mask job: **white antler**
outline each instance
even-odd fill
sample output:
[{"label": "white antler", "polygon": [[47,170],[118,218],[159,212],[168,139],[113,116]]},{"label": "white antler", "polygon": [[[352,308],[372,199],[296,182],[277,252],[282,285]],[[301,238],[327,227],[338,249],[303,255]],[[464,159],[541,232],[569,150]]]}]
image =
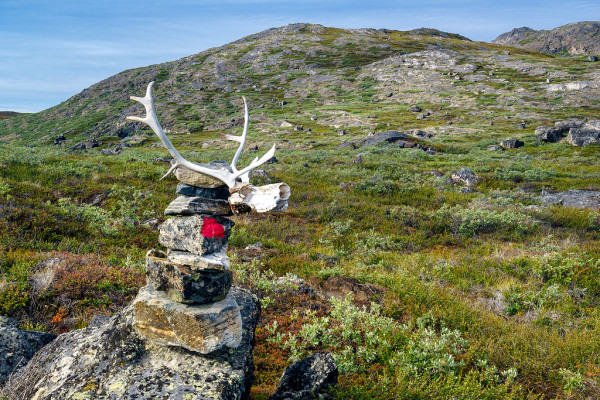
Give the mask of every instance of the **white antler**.
[{"label": "white antler", "polygon": [[234,186],[238,178],[243,182],[249,182],[248,174],[251,170],[264,163],[273,157],[275,149],[275,145],[260,159],[256,158],[249,166],[241,170],[237,170],[236,165],[245,143],[247,133],[248,121],[248,109],[245,97],[244,99],[245,109],[245,119],[244,130],[241,137],[221,134],[227,139],[238,141],[240,145],[233,159],[231,166],[232,172],[226,169],[212,169],[196,163],[185,160],[174,147],[159,124],[154,108],[152,94],[152,89],[154,82],[150,82],[147,88],[146,94],[143,98],[132,96],[130,98],[144,105],[147,115],[143,118],[135,116],[128,116],[127,120],[142,122],[148,125],[156,134],[175,160],[175,164],[170,169],[163,177],[164,178],[176,168],[181,166],[191,170],[197,172],[213,177],[221,181],[231,188]]},{"label": "white antler", "polygon": [[249,171],[264,163],[274,156],[275,144],[259,161],[258,157],[254,159],[250,165],[241,171],[237,170],[236,164],[243,150],[246,140],[248,130],[249,116],[246,98],[242,96],[244,104],[244,126],[242,136],[236,136],[220,133],[220,135],[226,139],[235,141],[240,143],[238,148],[230,165],[234,174],[238,174],[242,182],[249,182]]}]

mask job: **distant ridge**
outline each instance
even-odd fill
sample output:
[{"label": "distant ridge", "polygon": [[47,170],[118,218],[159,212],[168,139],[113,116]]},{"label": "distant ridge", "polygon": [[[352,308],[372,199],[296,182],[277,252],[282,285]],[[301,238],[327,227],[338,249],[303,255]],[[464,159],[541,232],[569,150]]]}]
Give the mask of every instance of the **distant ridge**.
[{"label": "distant ridge", "polygon": [[516,28],[497,37],[492,43],[517,47],[528,49],[550,54],[556,54],[563,53],[572,55],[587,54],[600,54],[600,21],[583,21],[569,24],[558,27],[551,30],[536,30],[526,27]]},{"label": "distant ridge", "polygon": [[21,115],[21,113],[10,111],[0,111],[0,120],[14,117],[20,115]]}]

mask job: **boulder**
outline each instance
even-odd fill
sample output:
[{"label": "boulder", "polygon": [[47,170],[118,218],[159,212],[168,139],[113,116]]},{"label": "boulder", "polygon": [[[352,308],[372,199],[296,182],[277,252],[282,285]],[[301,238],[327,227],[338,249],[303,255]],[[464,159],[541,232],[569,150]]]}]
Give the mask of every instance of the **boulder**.
[{"label": "boulder", "polygon": [[232,282],[232,274],[230,270],[217,270],[201,268],[197,270],[191,267],[168,262],[166,258],[159,258],[149,254],[146,258],[146,268],[147,284],[156,290],[164,291],[169,298],[174,301],[186,304],[204,304],[223,300],[231,286]]},{"label": "boulder", "polygon": [[393,144],[404,139],[407,139],[408,137],[405,133],[397,131],[390,130],[388,131],[380,132],[363,140],[358,143],[358,147],[374,146],[380,143],[386,143]]},{"label": "boulder", "polygon": [[410,113],[411,112],[421,112],[422,110],[422,108],[418,106],[414,105],[409,108]]},{"label": "boulder", "polygon": [[556,128],[566,133],[569,129],[574,128],[578,128],[582,127],[587,123],[583,120],[574,119],[571,119],[567,120],[559,121],[555,122],[555,128]]},{"label": "boulder", "polygon": [[0,354],[3,354],[0,358],[0,385],[5,383],[13,372],[24,367],[37,351],[55,339],[56,335],[47,333],[22,330],[18,328],[18,321],[14,319],[0,316]]},{"label": "boulder", "polygon": [[232,211],[228,201],[219,199],[212,199],[201,197],[192,197],[181,195],[171,202],[167,207],[164,212],[165,215],[177,216],[199,214],[224,216],[231,215]]},{"label": "boulder", "polygon": [[600,129],[593,128],[589,127],[585,127],[581,128],[571,128],[567,136],[567,142],[574,146],[584,146],[592,144],[598,144],[600,140]]},{"label": "boulder", "polygon": [[187,196],[192,197],[199,197],[209,199],[214,199],[227,200],[229,196],[229,188],[226,186],[222,186],[214,188],[205,188],[188,185],[180,182],[177,186],[176,193]]},{"label": "boulder", "polygon": [[504,148],[502,146],[496,145],[491,145],[486,148],[487,151],[504,151]]},{"label": "boulder", "polygon": [[589,55],[588,57],[588,61],[591,62],[598,62],[598,56],[594,55]]},{"label": "boulder", "polygon": [[203,354],[208,354],[225,347],[235,348],[240,344],[242,332],[242,323],[240,310],[233,296],[228,294],[224,300],[206,304],[184,304],[174,301],[164,292],[156,290],[150,286],[141,288],[133,303],[134,312],[133,327],[140,335],[157,343],[169,346],[177,346]]},{"label": "boulder", "polygon": [[328,388],[337,384],[339,372],[335,361],[329,352],[316,353],[300,361],[294,363],[285,369],[281,377],[276,390],[269,400],[311,400],[317,398]]},{"label": "boulder", "polygon": [[473,172],[473,171],[468,168],[461,168],[460,170],[452,174],[451,178],[454,183],[464,184],[468,186],[473,186],[478,182],[479,178]]},{"label": "boulder", "polygon": [[535,129],[535,135],[540,137],[541,140],[548,142],[558,142],[562,138],[564,133],[563,129],[555,127],[550,127],[540,126]]},{"label": "boulder", "polygon": [[514,138],[511,138],[502,140],[501,139],[500,146],[509,149],[519,148],[524,146],[524,142],[520,140]]},{"label": "boulder", "polygon": [[175,346],[164,346],[153,342],[138,333],[133,327],[134,311],[132,304],[100,326],[75,330],[61,335],[54,341],[37,353],[27,366],[20,371],[13,381],[4,388],[4,394],[12,399],[33,399],[40,400],[63,399],[92,399],[99,400],[120,399],[139,400],[162,399],[188,399],[237,400],[247,397],[253,377],[252,349],[255,329],[260,311],[258,299],[245,290],[232,287],[231,294],[240,306],[243,330],[240,345],[235,348],[219,350],[207,356]]},{"label": "boulder", "polygon": [[211,217],[196,215],[186,217],[176,217],[168,219],[159,226],[159,243],[169,249],[185,251],[198,255],[203,255],[217,252],[226,247],[228,238],[234,225],[233,221],[220,217]]}]

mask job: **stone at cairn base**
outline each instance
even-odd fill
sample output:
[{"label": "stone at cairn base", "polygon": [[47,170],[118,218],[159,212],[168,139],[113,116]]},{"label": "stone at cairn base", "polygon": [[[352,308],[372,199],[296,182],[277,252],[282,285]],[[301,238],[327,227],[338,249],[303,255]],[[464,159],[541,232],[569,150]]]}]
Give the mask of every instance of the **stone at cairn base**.
[{"label": "stone at cairn base", "polygon": [[159,257],[160,253],[151,249],[146,256],[146,267],[147,282],[154,290],[164,291],[171,300],[182,303],[191,304],[201,304],[219,301],[224,299],[232,283],[232,273],[228,270],[219,270],[202,268],[198,269],[184,265],[171,263],[165,258]]},{"label": "stone at cairn base", "polygon": [[133,301],[134,315],[133,326],[137,332],[146,338],[163,345],[178,346],[203,354],[207,354],[225,347],[235,348],[240,344],[242,333],[242,323],[240,309],[232,295],[228,295],[224,300],[210,304],[188,305],[173,301],[163,292],[155,290],[151,287],[147,286],[139,290],[138,297]]},{"label": "stone at cairn base", "polygon": [[25,368],[21,369],[4,389],[9,399],[45,400],[60,399],[90,399],[99,400],[120,399],[124,400],[179,399],[237,400],[247,397],[253,377],[252,346],[255,329],[260,311],[258,300],[246,291],[235,287],[230,290],[242,310],[243,330],[241,345],[234,349],[226,349],[204,356],[181,348],[154,344],[137,333],[133,327],[133,309],[131,305],[115,315],[106,323],[98,327],[79,329],[61,335],[54,341],[39,351]]}]

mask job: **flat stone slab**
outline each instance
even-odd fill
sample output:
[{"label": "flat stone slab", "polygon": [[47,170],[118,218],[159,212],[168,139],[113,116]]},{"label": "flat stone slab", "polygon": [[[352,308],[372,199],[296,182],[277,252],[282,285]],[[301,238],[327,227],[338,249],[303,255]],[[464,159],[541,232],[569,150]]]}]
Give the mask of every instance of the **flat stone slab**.
[{"label": "flat stone slab", "polygon": [[167,251],[167,261],[176,264],[188,266],[193,270],[211,269],[216,270],[230,270],[230,263],[229,258],[224,251],[221,251],[201,256],[190,253],[190,252],[174,250]]},{"label": "flat stone slab", "polygon": [[[209,188],[215,188],[223,186],[225,183],[213,177],[197,172],[195,172],[183,167],[179,167],[175,169],[174,173],[177,179],[181,182],[185,184],[198,187]],[[209,164],[201,164],[202,166],[216,170],[227,168],[224,166],[217,166]]]},{"label": "flat stone slab", "polygon": [[177,184],[176,193],[192,197],[200,197],[210,199],[216,199],[227,200],[230,194],[228,186],[222,186],[214,188],[207,188],[192,186],[181,182]]},{"label": "flat stone slab", "polygon": [[169,249],[174,250],[186,251],[198,255],[203,255],[218,252],[225,248],[234,223],[228,218],[194,215],[187,217],[177,217],[168,219],[159,226],[159,243]]},{"label": "flat stone slab", "polygon": [[169,298],[174,301],[187,304],[199,304],[212,303],[225,299],[227,293],[232,284],[232,272],[229,270],[216,270],[208,269],[194,270],[188,266],[181,265],[168,262],[166,258],[162,258],[156,257],[150,254],[146,256],[146,266],[147,284],[156,290],[164,291]]},{"label": "flat stone slab", "polygon": [[176,346],[203,354],[208,354],[224,347],[234,348],[239,345],[242,337],[242,323],[240,309],[233,297],[229,294],[224,300],[213,303],[197,305],[188,305],[176,302],[171,299],[163,292],[155,290],[149,286],[141,288],[133,302],[134,316],[133,327],[142,336],[156,343],[171,346]]},{"label": "flat stone slab", "polygon": [[574,190],[567,191],[553,193],[545,191],[542,191],[540,198],[541,201],[548,204],[561,204],[566,207],[585,208],[595,210],[600,210],[600,191]]},{"label": "flat stone slab", "polygon": [[37,352],[33,358],[11,381],[5,388],[11,399],[46,400],[68,399],[111,400],[199,399],[214,400],[240,400],[248,396],[253,377],[252,349],[255,329],[260,311],[257,298],[247,291],[234,287],[230,292],[240,306],[243,323],[242,340],[237,348],[224,348],[209,355],[204,355],[178,347],[157,344],[139,334],[133,327],[133,308],[131,304],[104,323],[98,326],[74,330],[58,336],[54,341]]},{"label": "flat stone slab", "polygon": [[224,216],[231,215],[232,211],[228,201],[227,200],[211,199],[200,197],[191,197],[183,195],[178,197],[169,204],[165,210],[164,214],[167,215],[178,216],[198,214]]}]

